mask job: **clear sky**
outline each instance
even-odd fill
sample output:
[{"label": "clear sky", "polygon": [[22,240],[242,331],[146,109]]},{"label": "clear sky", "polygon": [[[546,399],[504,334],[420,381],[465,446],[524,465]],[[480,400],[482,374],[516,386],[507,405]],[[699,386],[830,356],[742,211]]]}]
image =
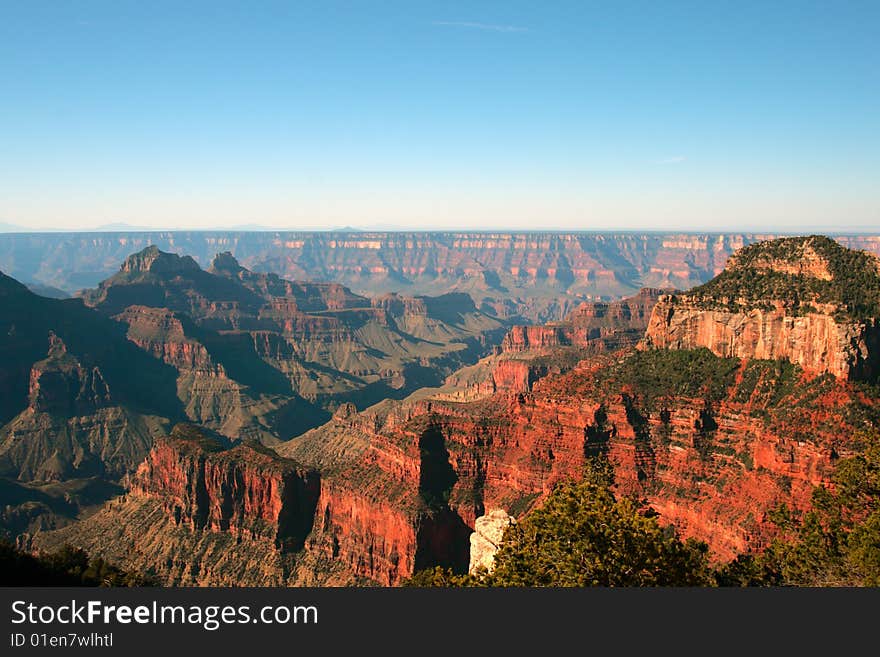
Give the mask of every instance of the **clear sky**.
[{"label": "clear sky", "polygon": [[0,221],[34,229],[91,227],[118,221],[140,226],[213,228],[247,224],[289,228],[396,226],[413,228],[692,229],[880,229],[880,1],[592,2],[416,2],[305,2],[0,0]]}]

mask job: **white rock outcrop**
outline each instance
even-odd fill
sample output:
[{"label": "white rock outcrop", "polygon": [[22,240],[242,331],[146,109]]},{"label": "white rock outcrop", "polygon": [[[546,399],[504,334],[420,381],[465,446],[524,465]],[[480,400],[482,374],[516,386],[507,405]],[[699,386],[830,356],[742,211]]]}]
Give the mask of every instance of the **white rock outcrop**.
[{"label": "white rock outcrop", "polygon": [[478,517],[475,522],[475,530],[470,537],[470,559],[469,572],[474,573],[478,568],[482,567],[489,571],[493,569],[495,555],[499,548],[504,532],[509,525],[516,523],[515,518],[502,509],[495,509],[482,516]]}]

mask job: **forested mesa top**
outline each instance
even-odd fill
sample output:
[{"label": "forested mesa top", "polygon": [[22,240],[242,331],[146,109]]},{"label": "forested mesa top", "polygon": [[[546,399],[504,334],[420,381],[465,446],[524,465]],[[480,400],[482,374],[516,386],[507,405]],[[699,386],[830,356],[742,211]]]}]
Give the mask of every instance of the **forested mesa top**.
[{"label": "forested mesa top", "polygon": [[880,316],[880,260],[870,253],[846,248],[826,236],[813,236],[784,238],[757,243],[745,247],[730,258],[724,271],[708,282],[692,289],[684,296],[702,307],[739,309],[764,306],[772,302],[781,302],[797,313],[809,312],[815,304],[827,304],[834,307],[833,314],[842,319],[859,319]]}]

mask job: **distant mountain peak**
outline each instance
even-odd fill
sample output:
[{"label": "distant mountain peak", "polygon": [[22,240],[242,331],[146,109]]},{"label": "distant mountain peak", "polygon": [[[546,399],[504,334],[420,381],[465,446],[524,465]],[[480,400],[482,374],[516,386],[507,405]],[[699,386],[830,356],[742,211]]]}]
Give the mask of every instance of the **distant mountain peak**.
[{"label": "distant mountain peak", "polygon": [[130,273],[144,273],[151,272],[155,273],[193,271],[200,270],[199,266],[191,256],[180,256],[176,254],[163,252],[156,245],[151,245],[138,252],[129,256],[121,266],[121,272]]},{"label": "distant mountain peak", "polygon": [[226,272],[236,274],[244,270],[244,269],[230,251],[219,253],[214,257],[209,271],[218,272]]}]

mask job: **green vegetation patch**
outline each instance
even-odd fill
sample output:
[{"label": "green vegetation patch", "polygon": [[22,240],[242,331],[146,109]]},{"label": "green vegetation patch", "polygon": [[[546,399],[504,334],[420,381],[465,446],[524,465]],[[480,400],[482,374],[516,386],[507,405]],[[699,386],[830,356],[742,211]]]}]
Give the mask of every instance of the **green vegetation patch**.
[{"label": "green vegetation patch", "polygon": [[766,406],[775,406],[794,391],[802,375],[802,370],[796,365],[786,360],[751,360],[745,367],[741,380],[732,400],[737,403],[746,403],[750,400],[759,401]]},{"label": "green vegetation patch", "polygon": [[[736,255],[736,265],[727,269],[710,281],[689,291],[686,296],[701,306],[714,309],[741,310],[736,301],[741,298],[745,300],[749,308],[770,308],[769,301],[783,301],[797,314],[804,314],[814,309],[811,303],[827,303],[838,305],[837,320],[856,319],[880,316],[880,279],[875,258],[866,252],[848,249],[823,235],[806,237],[786,238],[757,243],[744,248]],[[831,280],[773,270],[767,267],[771,261],[796,263],[803,259],[806,246],[812,248],[827,264]]]},{"label": "green vegetation patch", "polygon": [[702,348],[694,350],[652,350],[637,352],[613,365],[597,372],[597,390],[617,391],[624,385],[629,387],[646,410],[653,410],[659,400],[675,396],[706,399],[714,402],[725,397],[728,389],[734,382],[741,361],[736,359],[720,358],[707,349]]}]

